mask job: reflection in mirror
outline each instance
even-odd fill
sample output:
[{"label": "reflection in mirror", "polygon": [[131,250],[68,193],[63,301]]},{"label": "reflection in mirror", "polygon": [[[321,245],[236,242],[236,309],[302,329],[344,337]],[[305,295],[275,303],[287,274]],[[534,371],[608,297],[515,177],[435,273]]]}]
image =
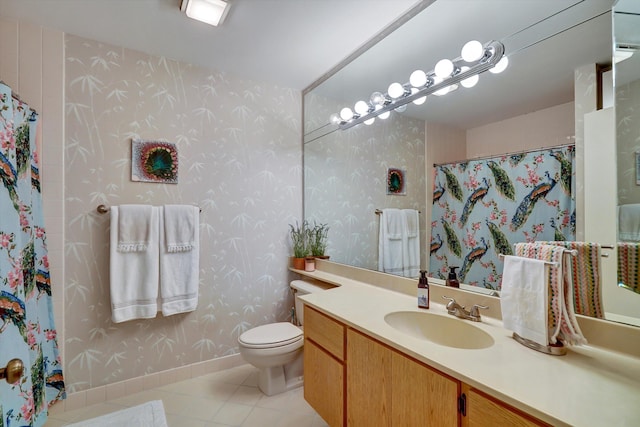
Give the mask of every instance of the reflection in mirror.
[{"label": "reflection in mirror", "polygon": [[[592,239],[592,226],[585,219],[585,174],[585,170],[597,170],[599,163],[585,164],[585,116],[597,109],[599,65],[611,63],[611,1],[591,0],[582,1],[530,2],[445,0],[437,0],[330,77],[304,93],[305,218],[328,224],[331,228],[328,251],[332,261],[378,271],[378,235],[380,223],[375,209],[408,208],[420,210],[421,266],[429,268],[427,247],[438,242],[431,234],[434,179],[432,165],[559,146],[575,142],[576,163],[575,170],[575,239],[611,245],[615,238]],[[328,119],[346,105],[353,107],[356,101],[366,99],[375,91],[384,91],[392,81],[404,82],[415,69],[431,70],[439,59],[459,56],[461,45],[472,39],[502,41],[510,66],[500,75],[483,75],[473,89],[459,88],[447,96],[437,97],[430,95],[422,106],[410,104],[404,113],[394,111],[387,120],[340,131]],[[406,195],[387,194],[386,177],[389,167],[406,170]],[[614,266],[602,273],[615,282]],[[615,254],[608,259],[615,263]]]},{"label": "reflection in mirror", "polygon": [[[633,1],[618,1],[614,9],[615,61],[614,66],[615,79],[616,131],[618,162],[618,250],[618,283],[621,288],[640,293],[640,289],[638,257],[640,256],[640,3]],[[639,300],[640,296],[620,296],[624,299]]]}]

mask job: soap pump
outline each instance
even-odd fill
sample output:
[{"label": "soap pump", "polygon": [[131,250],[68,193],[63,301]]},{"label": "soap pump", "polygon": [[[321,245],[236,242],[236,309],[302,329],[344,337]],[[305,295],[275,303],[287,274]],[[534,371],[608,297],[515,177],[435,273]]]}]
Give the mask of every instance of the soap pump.
[{"label": "soap pump", "polygon": [[421,269],[420,273],[421,275],[418,282],[418,307],[420,308],[429,309],[429,286],[426,274],[427,274],[427,271]]},{"label": "soap pump", "polygon": [[445,283],[446,285],[450,287],[459,288],[459,283],[455,270],[460,267],[454,266],[453,267],[449,267],[449,272],[448,277]]}]

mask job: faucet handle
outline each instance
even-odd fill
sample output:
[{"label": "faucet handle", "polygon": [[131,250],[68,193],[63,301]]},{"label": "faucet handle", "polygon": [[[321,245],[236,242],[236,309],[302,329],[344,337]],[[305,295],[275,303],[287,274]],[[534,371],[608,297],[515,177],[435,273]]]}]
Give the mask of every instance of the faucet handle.
[{"label": "faucet handle", "polygon": [[448,297],[443,295],[442,298],[445,299],[449,301],[446,305],[447,310],[449,310],[449,311],[453,310],[457,307],[464,309],[464,306],[460,306],[455,300],[454,298]]},{"label": "faucet handle", "polygon": [[477,304],[474,304],[471,309],[470,314],[471,316],[476,317],[480,317],[479,309],[487,309],[490,307]]}]

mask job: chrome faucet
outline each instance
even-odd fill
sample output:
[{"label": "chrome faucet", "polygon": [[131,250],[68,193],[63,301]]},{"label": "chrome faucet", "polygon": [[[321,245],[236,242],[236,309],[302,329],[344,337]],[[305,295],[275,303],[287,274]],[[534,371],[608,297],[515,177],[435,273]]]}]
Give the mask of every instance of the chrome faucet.
[{"label": "chrome faucet", "polygon": [[467,311],[464,306],[462,306],[456,302],[454,298],[443,296],[443,298],[449,300],[446,306],[448,313],[462,319],[470,320],[476,322],[481,322],[481,317],[478,309],[488,309],[488,307],[486,306],[475,304],[472,306],[471,311]]}]

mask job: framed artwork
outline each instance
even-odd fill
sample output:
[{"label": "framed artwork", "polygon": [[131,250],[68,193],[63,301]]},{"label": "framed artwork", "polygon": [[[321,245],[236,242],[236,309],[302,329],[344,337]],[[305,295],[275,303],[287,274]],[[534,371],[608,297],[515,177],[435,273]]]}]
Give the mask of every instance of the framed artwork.
[{"label": "framed artwork", "polygon": [[404,170],[396,168],[389,168],[387,172],[387,177],[386,181],[387,185],[387,194],[394,195],[406,195],[405,172]]},{"label": "framed artwork", "polygon": [[139,182],[148,182],[178,184],[178,156],[176,144],[170,142],[158,141],[132,140],[132,161],[131,180]]}]

